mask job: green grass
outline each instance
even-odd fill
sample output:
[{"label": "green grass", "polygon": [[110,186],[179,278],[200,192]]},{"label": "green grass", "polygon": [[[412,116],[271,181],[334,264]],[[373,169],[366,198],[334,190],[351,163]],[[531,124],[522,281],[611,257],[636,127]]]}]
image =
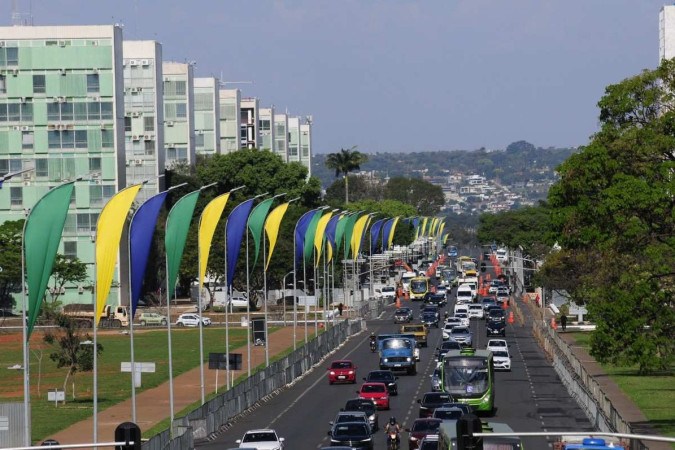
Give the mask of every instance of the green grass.
[{"label": "green grass", "polygon": [[[67,402],[57,407],[46,400],[48,389],[62,389],[67,369],[57,369],[56,364],[49,359],[50,347],[42,349],[42,364],[38,362],[39,350],[31,352],[30,366],[31,376],[31,392],[32,436],[34,441],[42,439],[92,415],[93,407],[92,385],[93,373],[77,373],[74,378],[76,398],[72,399],[72,384],[67,385]],[[98,406],[99,412],[131,397],[131,376],[120,372],[120,363],[130,360],[130,339],[128,335],[101,335],[97,339],[104,347],[98,361],[99,368],[98,385],[99,397]],[[168,351],[166,330],[137,332],[134,336],[135,361],[140,362],[156,362],[156,372],[142,374],[142,387],[137,389],[137,393],[168,381]],[[22,362],[22,351],[20,341],[16,343],[3,343],[3,350],[0,354],[0,398],[5,401],[23,401],[23,372],[9,370],[5,368]],[[174,377],[199,366],[199,341],[197,329],[172,329],[173,365]],[[204,360],[207,361],[209,352],[225,352],[225,331],[221,328],[204,328]],[[230,350],[246,344],[246,330],[230,329]],[[37,349],[39,342],[33,341],[30,346]],[[38,379],[41,387],[38,396]]]},{"label": "green grass", "polygon": [[[675,377],[672,373],[660,375],[637,375],[637,367],[617,366],[602,364],[603,368],[611,378],[620,388],[639,408],[658,432],[669,437],[675,436],[675,409],[673,405],[675,401]],[[576,344],[589,350],[591,332],[575,332],[573,334]]]}]

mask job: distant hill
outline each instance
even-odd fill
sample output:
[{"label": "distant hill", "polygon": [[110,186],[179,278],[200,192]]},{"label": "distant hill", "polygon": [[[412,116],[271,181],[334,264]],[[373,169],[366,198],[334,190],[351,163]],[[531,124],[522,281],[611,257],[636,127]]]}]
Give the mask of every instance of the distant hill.
[{"label": "distant hill", "polygon": [[[524,140],[510,144],[505,150],[490,150],[482,149],[470,151],[461,150],[449,151],[403,153],[380,153],[368,154],[370,160],[360,167],[364,171],[373,171],[380,177],[390,176],[427,177],[433,178],[447,176],[455,173],[468,175],[477,174],[504,185],[530,181],[537,182],[555,179],[555,169],[578,149],[574,148],[538,148]],[[320,179],[324,188],[328,187],[336,180],[335,173],[325,167],[326,154],[313,155],[312,174]]]}]

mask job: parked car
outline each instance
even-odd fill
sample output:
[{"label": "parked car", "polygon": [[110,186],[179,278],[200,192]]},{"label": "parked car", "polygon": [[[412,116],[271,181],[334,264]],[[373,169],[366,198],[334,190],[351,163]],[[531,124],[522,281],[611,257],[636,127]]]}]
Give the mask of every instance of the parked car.
[{"label": "parked car", "polygon": [[168,322],[167,317],[157,313],[151,312],[145,312],[140,315],[139,320],[141,326],[152,325],[157,325],[166,326]]},{"label": "parked car", "polygon": [[446,403],[449,403],[454,401],[453,397],[449,394],[444,392],[427,392],[419,399],[417,401],[419,404],[419,418],[428,418],[432,416],[435,409]]},{"label": "parked car", "polygon": [[356,367],[351,360],[336,360],[338,361],[333,361],[327,369],[328,373],[328,378],[329,384],[338,383],[356,383]]},{"label": "parked car", "polygon": [[413,319],[413,312],[411,308],[403,307],[405,308],[400,308],[395,311],[394,316],[394,323],[410,323]]},{"label": "parked car", "polygon": [[340,410],[343,411],[361,411],[365,412],[368,416],[368,417],[372,431],[377,431],[379,428],[379,417],[376,405],[372,400],[368,400],[359,398],[354,398],[356,399],[351,399],[346,402],[345,407]]},{"label": "parked car", "polygon": [[[191,327],[195,327],[199,326],[199,321],[200,319],[198,314],[192,313],[184,313],[179,316],[176,322],[176,326],[182,327],[185,326]],[[210,317],[201,316],[202,326],[208,326],[212,323]]]},{"label": "parked car", "polygon": [[361,422],[345,422],[343,423],[335,424],[330,432],[328,432],[331,441],[331,445],[347,445],[351,448],[364,449],[373,449],[373,441],[369,427],[365,424]]},{"label": "parked car", "polygon": [[409,434],[408,446],[409,450],[413,450],[418,449],[419,441],[426,436],[437,434],[443,420],[430,418],[421,418],[414,421],[412,427],[406,429]]},{"label": "parked car", "polygon": [[471,347],[473,343],[472,337],[473,339],[472,333],[469,328],[465,327],[456,327],[451,330],[449,334],[450,340],[454,340],[464,346]]},{"label": "parked car", "polygon": [[398,395],[397,387],[397,383],[398,377],[394,375],[392,371],[388,370],[375,370],[368,373],[366,377],[362,379],[367,382],[380,382],[386,384],[390,395]]},{"label": "parked car", "polygon": [[359,398],[372,400],[378,408],[387,410],[390,409],[389,392],[386,384],[379,382],[367,382],[362,385],[360,390],[358,392]]},{"label": "parked car", "polygon": [[493,356],[493,364],[495,370],[500,370],[511,371],[511,359],[508,350],[492,350]]},{"label": "parked car", "polygon": [[257,450],[281,450],[285,447],[283,446],[284,438],[278,436],[275,430],[271,429],[257,429],[247,431],[241,439],[236,440],[236,443],[239,444],[240,448],[254,448]]}]

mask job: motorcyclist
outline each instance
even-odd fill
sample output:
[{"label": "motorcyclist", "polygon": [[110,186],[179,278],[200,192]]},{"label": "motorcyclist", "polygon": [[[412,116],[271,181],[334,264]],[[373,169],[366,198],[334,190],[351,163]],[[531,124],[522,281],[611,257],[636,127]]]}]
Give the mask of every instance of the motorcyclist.
[{"label": "motorcyclist", "polygon": [[398,445],[400,442],[400,438],[399,433],[400,435],[401,428],[400,424],[397,423],[396,418],[392,416],[389,420],[389,421],[385,426],[385,433],[388,434],[392,431],[395,431],[396,435],[396,441]]},{"label": "motorcyclist", "polygon": [[444,313],[444,318],[446,322],[449,316],[449,312],[446,310]]},{"label": "motorcyclist", "polygon": [[373,333],[371,333],[369,339],[371,350],[376,346],[376,335]]}]

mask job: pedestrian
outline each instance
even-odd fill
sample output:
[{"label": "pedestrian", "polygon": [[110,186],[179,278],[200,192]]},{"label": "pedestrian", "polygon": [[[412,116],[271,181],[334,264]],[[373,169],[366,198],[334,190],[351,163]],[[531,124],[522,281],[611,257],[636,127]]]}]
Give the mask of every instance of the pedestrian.
[{"label": "pedestrian", "polygon": [[338,306],[338,312],[339,316],[342,316],[343,311],[344,307],[343,303],[339,303]]},{"label": "pedestrian", "polygon": [[566,331],[567,318],[565,314],[562,314],[560,318],[560,321],[563,332]]}]

